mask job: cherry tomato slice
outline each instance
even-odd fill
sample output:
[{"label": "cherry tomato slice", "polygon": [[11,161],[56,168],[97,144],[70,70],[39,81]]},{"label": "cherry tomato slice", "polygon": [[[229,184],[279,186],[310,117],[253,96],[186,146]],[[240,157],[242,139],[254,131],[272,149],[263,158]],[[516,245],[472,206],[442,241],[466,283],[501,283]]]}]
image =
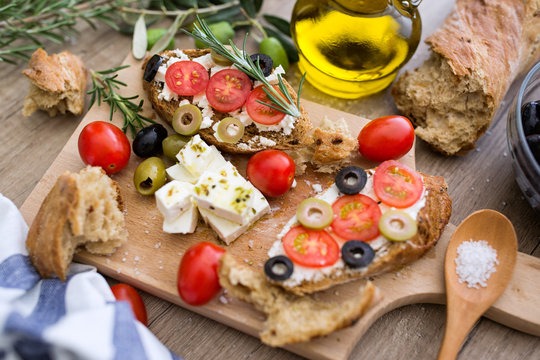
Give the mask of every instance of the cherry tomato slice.
[{"label": "cherry tomato slice", "polygon": [[224,69],[216,73],[211,77],[206,90],[206,94],[208,101],[213,108],[221,112],[230,112],[241,108],[249,94],[251,90],[251,82],[248,76],[241,71],[234,69]]},{"label": "cherry tomato slice", "polygon": [[138,293],[134,288],[127,284],[120,283],[115,285],[110,288],[117,301],[124,301],[128,302],[137,320],[146,326],[147,326],[147,314],[146,309],[144,303],[142,299]]},{"label": "cherry tomato slice", "polygon": [[[284,113],[262,104],[257,101],[257,100],[261,101],[265,103],[271,103],[263,89],[263,85],[259,85],[251,91],[246,101],[246,106],[248,114],[255,122],[265,125],[271,125],[279,123],[285,116]],[[278,87],[275,84],[273,88],[279,91]]]},{"label": "cherry tomato slice", "polygon": [[324,230],[309,230],[301,226],[295,226],[287,232],[282,241],[284,249],[288,257],[294,262],[300,265],[308,267],[323,267],[332,265],[340,258],[340,250],[336,241]]},{"label": "cherry tomato slice", "polygon": [[414,144],[415,135],[413,126],[407,118],[400,116],[386,116],[370,121],[360,132],[358,136],[359,152],[367,159],[373,161],[381,162],[386,160],[397,159],[407,154]]},{"label": "cherry tomato slice", "polygon": [[389,160],[380,164],[376,170],[373,178],[374,184],[374,191],[377,197],[385,204],[398,208],[405,208],[411,206],[421,197],[423,190],[423,182],[420,176],[417,172],[398,162],[393,160]]},{"label": "cherry tomato slice", "polygon": [[376,201],[365,195],[361,194],[355,195],[345,195],[336,200],[332,206],[334,214],[334,219],[331,225],[333,232],[342,238],[349,240],[355,240],[366,241],[371,240],[379,235],[379,230],[378,226],[381,215],[381,211]]},{"label": "cherry tomato slice", "polygon": [[214,244],[207,242],[200,242],[190,247],[183,256],[180,264],[177,279],[177,285],[180,296],[187,304],[194,305],[202,305],[208,302],[218,293],[221,288],[218,277],[217,271],[219,260],[225,250]]},{"label": "cherry tomato slice", "polygon": [[131,153],[131,146],[127,137],[118,127],[111,123],[100,121],[94,121],[85,126],[81,132],[78,139],[78,149],[82,160],[86,165],[99,166],[104,169],[107,174],[113,174],[119,172],[127,166]]},{"label": "cherry tomato slice", "polygon": [[207,69],[199,63],[192,61],[180,61],[174,63],[170,66],[168,68],[165,75],[165,80],[168,87],[175,93],[184,96],[192,96],[201,93],[206,88],[209,81],[209,77]]}]

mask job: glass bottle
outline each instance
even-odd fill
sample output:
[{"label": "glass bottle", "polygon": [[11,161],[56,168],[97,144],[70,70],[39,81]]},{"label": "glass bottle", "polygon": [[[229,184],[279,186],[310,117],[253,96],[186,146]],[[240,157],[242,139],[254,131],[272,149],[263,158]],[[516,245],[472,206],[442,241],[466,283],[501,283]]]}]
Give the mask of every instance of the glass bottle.
[{"label": "glass bottle", "polygon": [[421,21],[417,7],[422,0],[297,0],[292,14],[291,31],[300,56],[299,67],[302,72],[307,72],[306,79],[314,86],[324,92],[338,97],[351,99],[369,95],[380,91],[388,86],[395,78],[399,69],[410,59],[417,47],[421,36]]}]

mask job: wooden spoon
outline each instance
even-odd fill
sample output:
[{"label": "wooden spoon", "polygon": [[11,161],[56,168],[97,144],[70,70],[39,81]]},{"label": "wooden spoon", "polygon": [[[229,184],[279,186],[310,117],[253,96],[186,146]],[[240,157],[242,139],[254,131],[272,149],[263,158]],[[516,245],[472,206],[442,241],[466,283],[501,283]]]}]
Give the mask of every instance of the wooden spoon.
[{"label": "wooden spoon", "polygon": [[[504,215],[492,210],[481,210],[470,215],[458,226],[451,239],[448,246],[445,259],[445,276],[447,303],[447,315],[445,332],[442,345],[438,356],[438,360],[455,359],[465,338],[474,324],[504,291],[512,276],[515,265],[517,253],[517,238],[512,224]],[[487,287],[469,288],[466,283],[459,283],[456,269],[457,249],[462,242],[471,240],[476,241],[486,240],[490,246],[497,251],[497,259],[499,263],[487,282]]]}]

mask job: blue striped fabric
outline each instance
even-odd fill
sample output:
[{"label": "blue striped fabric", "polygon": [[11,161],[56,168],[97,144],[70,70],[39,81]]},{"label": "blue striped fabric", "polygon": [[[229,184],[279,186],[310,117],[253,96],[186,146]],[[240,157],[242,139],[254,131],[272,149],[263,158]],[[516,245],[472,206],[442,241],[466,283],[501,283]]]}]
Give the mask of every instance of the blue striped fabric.
[{"label": "blue striped fabric", "polygon": [[[0,244],[0,359],[46,360],[51,359],[94,359],[98,360],[117,359],[143,360],[180,359],[177,355],[168,350],[147,328],[136,320],[128,303],[115,301],[112,293],[104,278],[92,267],[83,265],[72,265],[68,278],[65,283],[57,279],[41,279],[31,263],[25,247],[25,241],[28,229],[18,210],[11,201],[0,194],[0,233],[2,238]],[[79,289],[92,292],[90,296]]]}]

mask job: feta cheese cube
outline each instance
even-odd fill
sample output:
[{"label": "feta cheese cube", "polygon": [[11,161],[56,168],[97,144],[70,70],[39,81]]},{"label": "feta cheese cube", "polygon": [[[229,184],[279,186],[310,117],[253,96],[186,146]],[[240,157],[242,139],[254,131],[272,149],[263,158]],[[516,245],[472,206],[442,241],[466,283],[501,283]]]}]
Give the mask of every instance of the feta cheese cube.
[{"label": "feta cheese cube", "polygon": [[158,209],[166,219],[174,219],[178,217],[191,206],[191,199],[193,192],[193,185],[187,182],[173,180],[165,185],[155,192],[156,204]]},{"label": "feta cheese cube", "polygon": [[240,176],[229,175],[225,169],[221,171],[224,175],[209,170],[203,173],[195,185],[194,192],[194,197],[199,208],[210,210],[216,215],[226,219],[243,225],[248,222],[247,213],[252,209],[253,197],[255,188],[248,182]]},{"label": "feta cheese cube", "polygon": [[267,213],[269,212],[270,207],[266,199],[258,190],[254,188],[254,196],[253,207],[247,212],[247,222],[243,225],[226,219],[215,214],[207,209],[199,208],[199,212],[207,224],[217,233],[219,238],[223,240],[228,245],[245,232],[258,220]]},{"label": "feta cheese cube", "polygon": [[192,233],[195,231],[198,220],[198,213],[197,208],[192,202],[190,207],[185,211],[177,217],[172,219],[166,218],[164,220],[163,227],[163,231],[169,233],[176,233],[185,234]]},{"label": "feta cheese cube", "polygon": [[166,172],[170,180],[176,180],[193,184],[197,183],[198,177],[192,175],[183,165],[179,164],[176,164],[166,169]]},{"label": "feta cheese cube", "polygon": [[207,168],[209,164],[217,158],[224,158],[221,154],[214,146],[210,146],[201,139],[199,135],[195,135],[191,139],[180,151],[177,156],[180,163],[182,165],[195,177],[199,177]]}]

